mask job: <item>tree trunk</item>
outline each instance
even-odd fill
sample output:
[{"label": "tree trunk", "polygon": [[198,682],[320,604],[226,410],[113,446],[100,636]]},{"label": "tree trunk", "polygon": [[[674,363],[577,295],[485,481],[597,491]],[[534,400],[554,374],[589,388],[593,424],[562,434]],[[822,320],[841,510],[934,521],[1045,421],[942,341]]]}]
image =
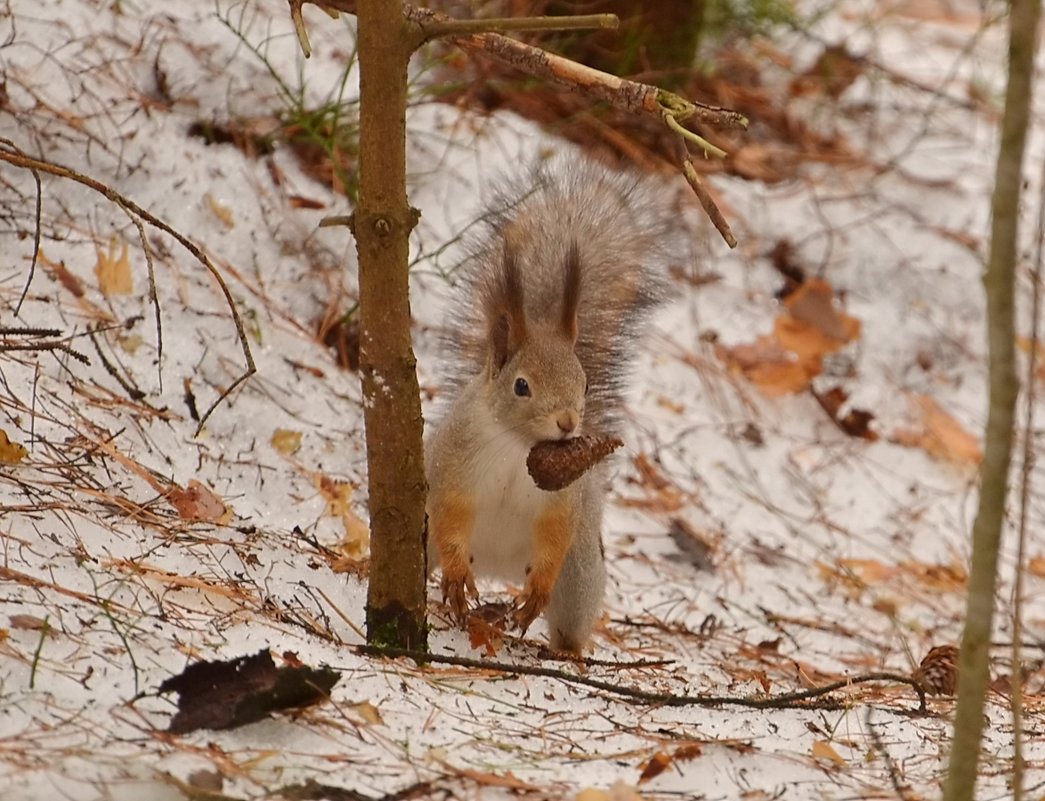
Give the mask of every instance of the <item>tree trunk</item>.
[{"label": "tree trunk", "polygon": [[366,615],[368,643],[420,650],[427,648],[425,617],[425,492],[420,395],[411,343],[408,277],[408,237],[419,216],[408,204],[405,187],[405,121],[407,82],[407,63],[414,46],[399,0],[359,0],[357,7],[360,74],[360,190],[353,221],[359,264],[359,296],[361,327],[361,367],[368,466],[371,533],[371,561]]},{"label": "tree trunk", "polygon": [[994,607],[998,555],[1005,509],[1014,421],[1014,409],[1019,387],[1015,370],[1014,283],[1023,156],[1029,119],[1034,57],[1040,9],[1040,0],[1012,0],[1010,14],[1009,74],[992,206],[992,227],[989,259],[985,277],[989,355],[989,407],[985,438],[985,453],[980,472],[980,501],[973,528],[972,559],[965,624],[960,653],[958,695],[952,748],[944,795],[945,801],[970,801],[974,796],[982,732],[986,688],[989,677],[988,654]]}]

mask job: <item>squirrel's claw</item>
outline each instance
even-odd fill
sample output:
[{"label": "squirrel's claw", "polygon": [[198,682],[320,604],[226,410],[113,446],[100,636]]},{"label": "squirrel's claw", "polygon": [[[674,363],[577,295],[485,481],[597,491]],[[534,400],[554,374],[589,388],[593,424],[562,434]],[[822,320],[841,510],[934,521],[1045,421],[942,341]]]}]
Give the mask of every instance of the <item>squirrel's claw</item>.
[{"label": "squirrel's claw", "polygon": [[456,623],[463,624],[467,616],[469,604],[468,597],[477,598],[478,594],[475,584],[473,575],[469,572],[464,577],[458,578],[443,576],[441,586],[443,602],[450,607],[451,614]]},{"label": "squirrel's claw", "polygon": [[524,634],[532,623],[548,604],[549,596],[535,591],[531,588],[527,588],[517,603],[512,615],[516,627]]}]

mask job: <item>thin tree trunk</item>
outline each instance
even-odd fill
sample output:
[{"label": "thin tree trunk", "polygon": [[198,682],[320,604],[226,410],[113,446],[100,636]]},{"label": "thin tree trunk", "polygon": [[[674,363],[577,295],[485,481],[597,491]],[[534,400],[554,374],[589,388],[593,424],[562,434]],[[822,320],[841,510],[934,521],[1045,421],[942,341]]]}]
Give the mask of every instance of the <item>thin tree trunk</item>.
[{"label": "thin tree trunk", "polygon": [[406,199],[405,118],[407,94],[407,64],[415,43],[403,15],[401,0],[359,0],[357,7],[360,74],[360,192],[353,220],[359,263],[359,297],[361,325],[361,365],[369,479],[369,505],[371,525],[371,559],[366,616],[368,643],[423,650],[427,647],[425,619],[425,493],[420,396],[411,342],[408,279],[408,237],[418,218]]},{"label": "thin tree trunk", "polygon": [[1005,510],[1014,422],[1014,409],[1019,387],[1015,369],[1014,283],[1023,156],[1029,119],[1035,47],[1040,8],[1040,0],[1012,0],[1010,12],[1009,75],[992,205],[992,227],[989,259],[985,279],[989,356],[989,409],[985,437],[985,453],[980,472],[980,501],[973,528],[972,559],[965,624],[959,660],[959,684],[953,743],[944,794],[945,801],[970,801],[974,798],[988,677],[988,653],[994,608],[998,555]]}]

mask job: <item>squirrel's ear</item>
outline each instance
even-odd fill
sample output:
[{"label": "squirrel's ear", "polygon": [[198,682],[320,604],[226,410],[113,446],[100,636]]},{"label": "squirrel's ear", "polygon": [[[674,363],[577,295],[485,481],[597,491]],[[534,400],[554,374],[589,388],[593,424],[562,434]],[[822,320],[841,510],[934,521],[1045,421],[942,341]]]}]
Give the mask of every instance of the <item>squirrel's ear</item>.
[{"label": "squirrel's ear", "polygon": [[492,349],[494,370],[499,372],[511,358],[526,343],[527,331],[524,306],[524,294],[518,271],[516,252],[506,242],[504,253],[502,281],[496,315],[491,324],[490,338]]},{"label": "squirrel's ear", "polygon": [[578,331],[578,309],[580,298],[582,272],[579,251],[576,241],[570,244],[566,255],[564,277],[564,285],[562,315],[560,324],[563,335],[571,342],[576,342]]}]

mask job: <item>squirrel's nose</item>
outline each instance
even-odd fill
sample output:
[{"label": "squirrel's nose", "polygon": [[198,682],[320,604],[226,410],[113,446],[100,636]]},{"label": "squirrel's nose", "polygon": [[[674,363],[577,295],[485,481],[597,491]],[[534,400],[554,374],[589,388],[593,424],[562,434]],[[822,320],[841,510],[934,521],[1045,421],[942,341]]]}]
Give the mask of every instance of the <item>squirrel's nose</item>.
[{"label": "squirrel's nose", "polygon": [[560,413],[557,418],[557,426],[564,436],[571,434],[576,430],[579,421],[576,412],[569,410]]}]

